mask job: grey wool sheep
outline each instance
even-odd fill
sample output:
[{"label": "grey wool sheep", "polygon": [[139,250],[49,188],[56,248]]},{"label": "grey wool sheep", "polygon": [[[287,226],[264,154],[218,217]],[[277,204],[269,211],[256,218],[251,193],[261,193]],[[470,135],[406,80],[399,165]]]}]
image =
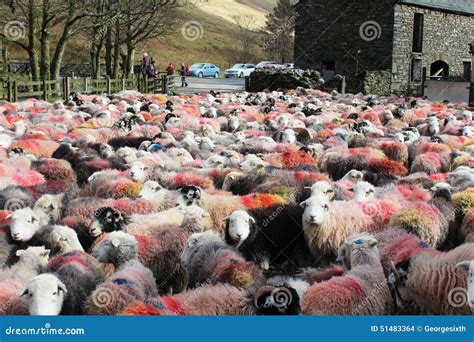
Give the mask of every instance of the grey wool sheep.
[{"label": "grey wool sheep", "polygon": [[117,271],[104,282],[98,285],[85,302],[84,307],[85,313],[91,315],[112,315],[116,314],[130,303],[136,300],[144,301],[149,297],[157,295],[157,291],[155,279],[151,270],[145,267],[138,259],[137,253],[138,247],[135,238],[123,232],[113,232],[105,237],[100,243],[93,248],[92,255],[102,262],[112,262],[117,266]]}]

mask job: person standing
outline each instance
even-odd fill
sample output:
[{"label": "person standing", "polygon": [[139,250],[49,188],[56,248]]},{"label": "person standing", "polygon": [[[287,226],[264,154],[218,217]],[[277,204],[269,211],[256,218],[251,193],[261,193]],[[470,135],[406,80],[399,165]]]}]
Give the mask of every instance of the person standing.
[{"label": "person standing", "polygon": [[183,62],[181,65],[180,71],[181,81],[181,87],[188,87],[188,85],[186,81],[186,77],[187,73],[186,72],[186,68]]},{"label": "person standing", "polygon": [[167,74],[169,75],[173,75],[175,71],[175,67],[174,66],[172,63],[169,63],[168,67],[166,69]]},{"label": "person standing", "polygon": [[185,67],[186,76],[189,76],[189,64],[187,63],[186,62]]}]

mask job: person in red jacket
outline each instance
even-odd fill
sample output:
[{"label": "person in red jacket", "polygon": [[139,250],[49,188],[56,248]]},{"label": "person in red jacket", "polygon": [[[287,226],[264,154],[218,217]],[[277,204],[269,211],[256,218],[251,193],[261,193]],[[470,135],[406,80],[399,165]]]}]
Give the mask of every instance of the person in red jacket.
[{"label": "person in red jacket", "polygon": [[167,74],[169,75],[173,75],[175,71],[175,67],[174,66],[172,63],[169,63],[168,67],[166,69]]},{"label": "person in red jacket", "polygon": [[186,76],[189,76],[189,64],[186,63],[185,66],[185,70]]}]

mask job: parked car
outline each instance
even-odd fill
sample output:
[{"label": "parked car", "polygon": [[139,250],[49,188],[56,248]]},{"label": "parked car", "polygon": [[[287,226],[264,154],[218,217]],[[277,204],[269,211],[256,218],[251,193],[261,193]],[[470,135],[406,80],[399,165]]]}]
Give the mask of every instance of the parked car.
[{"label": "parked car", "polygon": [[190,76],[205,77],[211,77],[218,78],[220,73],[220,68],[210,63],[197,63],[190,66],[189,71]]},{"label": "parked car", "polygon": [[285,69],[294,69],[294,64],[292,63],[284,63],[283,66]]},{"label": "parked car", "polygon": [[255,70],[255,65],[251,64],[236,64],[231,68],[226,70],[224,74],[226,78],[234,77],[238,77],[240,78],[248,76]]},{"label": "parked car", "polygon": [[254,67],[258,68],[262,68],[266,66],[266,65],[275,64],[279,64],[275,61],[263,61],[259,63]]}]

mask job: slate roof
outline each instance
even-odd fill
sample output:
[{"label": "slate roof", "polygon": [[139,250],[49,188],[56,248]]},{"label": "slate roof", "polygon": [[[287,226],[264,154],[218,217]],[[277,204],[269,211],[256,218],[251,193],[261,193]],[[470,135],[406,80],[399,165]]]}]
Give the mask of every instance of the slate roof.
[{"label": "slate roof", "polygon": [[462,13],[472,15],[474,15],[474,0],[400,0],[400,3],[410,4],[412,5],[432,8],[447,11]]}]

